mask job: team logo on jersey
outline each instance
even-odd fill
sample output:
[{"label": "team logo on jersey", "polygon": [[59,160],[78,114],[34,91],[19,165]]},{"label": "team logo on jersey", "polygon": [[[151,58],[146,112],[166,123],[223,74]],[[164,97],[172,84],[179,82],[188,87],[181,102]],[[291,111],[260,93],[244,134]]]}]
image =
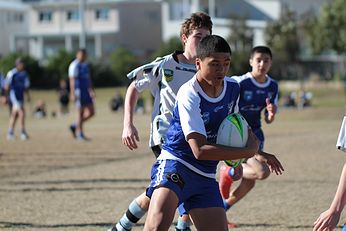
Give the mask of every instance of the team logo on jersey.
[{"label": "team logo on jersey", "polygon": [[251,91],[244,91],[244,95],[243,93],[244,99],[246,101],[250,101],[251,100],[253,96],[253,92]]},{"label": "team logo on jersey", "polygon": [[258,89],[257,91],[256,89],[256,94],[259,94],[257,95],[261,94],[265,94],[266,92],[266,91]]},{"label": "team logo on jersey", "polygon": [[166,81],[169,82],[173,80],[173,72],[174,74],[173,70],[168,69],[164,69],[164,76]]},{"label": "team logo on jersey", "polygon": [[214,108],[214,112],[218,112],[218,111],[223,109],[224,106],[222,105],[220,106],[218,106]]}]

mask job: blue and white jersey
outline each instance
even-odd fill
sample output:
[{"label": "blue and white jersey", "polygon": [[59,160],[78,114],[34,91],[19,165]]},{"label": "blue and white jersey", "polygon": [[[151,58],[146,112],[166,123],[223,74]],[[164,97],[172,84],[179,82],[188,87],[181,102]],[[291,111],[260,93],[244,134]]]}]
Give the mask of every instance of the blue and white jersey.
[{"label": "blue and white jersey", "polygon": [[211,98],[205,94],[199,84],[195,75],[192,79],[182,86],[178,93],[176,103],[173,112],[173,116],[166,137],[162,152],[158,159],[173,159],[180,162],[193,171],[201,175],[212,178],[215,178],[216,168],[219,161],[207,160],[197,160],[194,155],[186,139],[189,134],[195,132],[201,134],[206,137],[208,142],[215,144],[218,130],[221,123],[227,115],[234,112],[238,112],[239,84],[230,78],[225,77],[224,82],[224,87],[222,93],[216,98]]},{"label": "blue and white jersey", "polygon": [[19,101],[24,101],[24,94],[25,90],[29,88],[30,84],[29,76],[25,70],[21,71],[19,71],[15,68],[13,68],[13,69],[9,71],[6,77],[5,84],[9,89],[9,94],[14,98]]},{"label": "blue and white jersey", "polygon": [[233,76],[232,78],[236,80],[239,83],[240,87],[239,112],[244,116],[250,126],[254,130],[261,128],[261,112],[266,106],[266,98],[270,98],[270,102],[278,106],[278,86],[277,82],[267,75],[267,79],[265,83],[258,83],[251,74],[250,72],[249,72],[241,76]]},{"label": "blue and white jersey", "polygon": [[73,78],[75,81],[74,87],[75,89],[75,94],[77,98],[82,99],[88,97],[89,97],[89,90],[91,87],[90,71],[89,64],[85,62],[81,62],[77,59],[75,59],[69,66],[68,75],[69,73],[69,78]]},{"label": "blue and white jersey", "polygon": [[127,76],[130,79],[134,79],[134,85],[137,91],[141,92],[146,89],[149,89],[154,98],[149,144],[150,148],[156,145],[161,145],[164,141],[167,130],[169,126],[169,122],[172,116],[173,106],[174,108],[177,93],[181,86],[188,81],[195,75],[196,71],[195,65],[183,63],[179,62],[177,55],[183,53],[177,51],[171,54],[161,57],[148,64],[139,67],[130,72]]}]

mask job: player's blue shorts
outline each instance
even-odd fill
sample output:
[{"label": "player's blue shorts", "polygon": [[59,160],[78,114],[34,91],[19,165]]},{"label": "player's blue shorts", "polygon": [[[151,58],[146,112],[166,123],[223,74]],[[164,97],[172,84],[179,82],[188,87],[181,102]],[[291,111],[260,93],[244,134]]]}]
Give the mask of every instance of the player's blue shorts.
[{"label": "player's blue shorts", "polygon": [[260,142],[259,146],[259,150],[263,150],[264,149],[264,145],[265,139],[263,131],[261,128],[257,128],[259,129],[254,129],[253,131],[257,138],[258,138]]},{"label": "player's blue shorts", "polygon": [[151,181],[146,193],[148,197],[151,197],[156,187],[163,187],[168,188],[175,192],[179,199],[179,208],[178,208],[180,215],[188,213],[192,209],[198,208],[221,207],[223,208],[223,202],[219,191],[219,187],[216,179],[203,176],[198,174],[186,167],[186,166],[175,160],[157,160],[153,166],[151,172]]},{"label": "player's blue shorts", "polygon": [[91,97],[89,92],[84,92],[80,93],[80,92],[75,90],[76,92],[75,94],[77,99],[76,102],[76,106],[79,107],[85,107],[93,104],[93,99]]}]

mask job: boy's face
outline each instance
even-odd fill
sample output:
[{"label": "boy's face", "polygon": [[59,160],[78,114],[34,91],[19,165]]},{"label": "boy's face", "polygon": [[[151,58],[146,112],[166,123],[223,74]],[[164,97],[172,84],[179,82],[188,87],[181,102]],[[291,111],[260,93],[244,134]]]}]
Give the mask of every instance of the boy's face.
[{"label": "boy's face", "polygon": [[16,64],[16,68],[19,72],[20,71],[24,70],[24,63],[20,62]]},{"label": "boy's face", "polygon": [[80,62],[84,62],[86,60],[87,54],[86,53],[82,51],[78,51],[76,57]]},{"label": "boy's face", "polygon": [[205,36],[210,35],[210,31],[206,28],[196,28],[198,29],[194,29],[188,37],[186,35],[182,35],[182,40],[184,45],[185,43],[184,48],[185,52],[189,53],[192,57],[196,57],[196,49],[198,45],[202,38],[207,37]]},{"label": "boy's face", "polygon": [[213,53],[208,57],[207,57],[202,60],[198,58],[196,60],[196,65],[198,72],[198,78],[201,82],[201,80],[207,81],[209,85],[218,86],[223,84],[223,80],[229,69],[231,61],[231,57],[229,53],[217,52],[218,53]]},{"label": "boy's face", "polygon": [[269,54],[261,53],[254,53],[253,57],[249,59],[251,60],[249,62],[252,69],[252,73],[256,76],[261,76],[266,75],[269,71],[271,67],[272,63],[272,60]]}]

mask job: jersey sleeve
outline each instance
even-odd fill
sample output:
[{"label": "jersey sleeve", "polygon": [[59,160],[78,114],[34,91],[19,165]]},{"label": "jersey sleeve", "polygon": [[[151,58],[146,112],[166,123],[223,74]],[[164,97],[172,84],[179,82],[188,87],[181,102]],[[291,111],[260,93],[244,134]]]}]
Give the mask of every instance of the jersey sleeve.
[{"label": "jersey sleeve", "polygon": [[14,76],[13,70],[10,70],[7,74],[6,78],[4,82],[4,85],[8,87],[9,86],[11,85],[13,78],[13,74]]},{"label": "jersey sleeve", "polygon": [[69,79],[70,78],[76,78],[78,75],[78,71],[77,64],[76,62],[72,62],[69,67],[68,72]]},{"label": "jersey sleeve", "polygon": [[177,97],[177,103],[180,119],[181,125],[185,138],[190,134],[194,132],[198,133],[206,137],[207,136],[203,120],[201,115],[200,108],[199,103],[200,105],[200,98],[195,93],[191,92],[191,87],[187,85],[183,85],[185,86],[179,90]]},{"label": "jersey sleeve", "polygon": [[343,119],[343,121],[341,125],[340,131],[337,139],[336,147],[340,150],[346,152],[346,114]]},{"label": "jersey sleeve", "polygon": [[160,71],[163,64],[163,58],[159,58],[154,61],[148,64],[146,64],[135,69],[129,73],[127,75],[128,78],[134,80],[134,85],[136,89],[140,92],[141,92],[146,89],[150,89],[152,93],[156,91],[154,90],[159,87],[158,85],[161,80],[161,75]]}]

